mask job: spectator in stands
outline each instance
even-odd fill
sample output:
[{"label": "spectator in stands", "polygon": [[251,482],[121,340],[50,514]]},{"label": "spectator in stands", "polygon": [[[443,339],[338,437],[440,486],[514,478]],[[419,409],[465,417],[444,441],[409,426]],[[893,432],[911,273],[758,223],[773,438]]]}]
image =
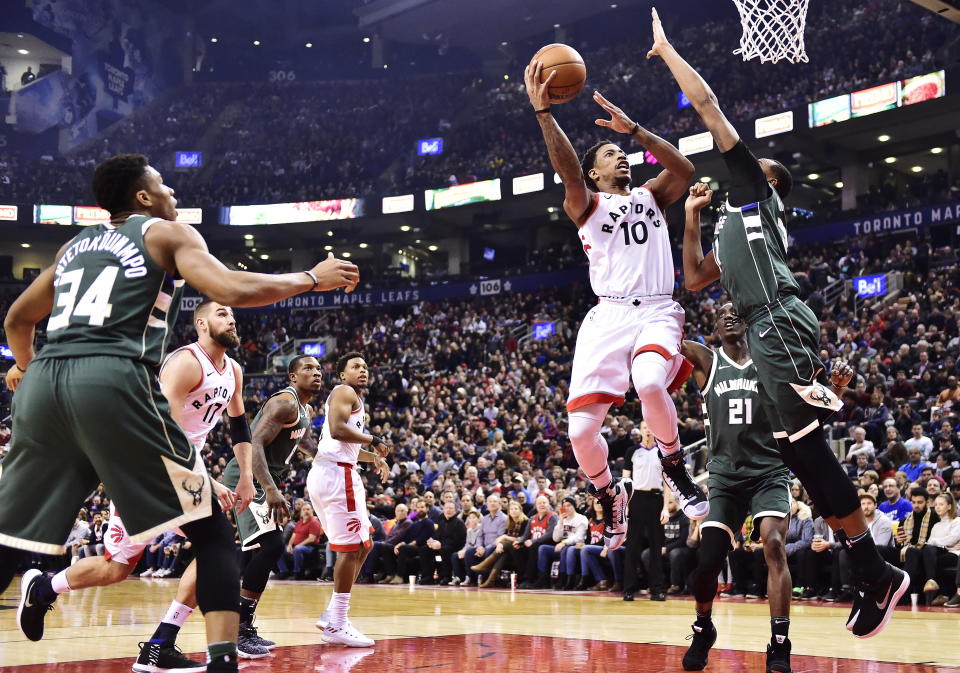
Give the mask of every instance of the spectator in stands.
[{"label": "spectator in stands", "polygon": [[441,519],[436,523],[436,529],[432,537],[428,538],[426,545],[420,550],[421,570],[421,584],[429,585],[434,583],[434,570],[438,571],[439,585],[444,586],[449,585],[453,577],[451,561],[454,554],[465,546],[466,539],[466,526],[456,513],[456,506],[452,497],[444,502]]},{"label": "spectator in stands", "polygon": [[404,537],[413,524],[408,517],[409,511],[406,504],[400,503],[395,506],[395,518],[391,521],[385,522],[384,528],[386,532],[384,541],[374,542],[364,566],[369,563],[369,570],[364,574],[370,574],[380,583],[385,584],[396,578],[396,556],[393,549]]},{"label": "spectator in stands", "polygon": [[[622,584],[622,558],[625,551],[622,547],[612,551],[604,545],[603,536],[604,523],[602,505],[595,499],[592,504],[592,515],[588,521],[588,539],[579,545],[582,580],[577,589],[595,591],[609,591],[613,584]],[[607,577],[612,577],[613,583]],[[608,572],[605,567],[610,567]]]},{"label": "spectator in stands", "polygon": [[908,462],[898,467],[898,471],[904,473],[909,481],[913,482],[919,479],[924,468],[932,467],[930,464],[922,460],[919,448],[915,447],[907,450]]},{"label": "spectator in stands", "polygon": [[864,427],[858,426],[851,431],[851,436],[853,437],[853,441],[846,455],[845,462],[852,463],[856,463],[856,457],[861,454],[866,454],[868,457],[868,463],[872,463],[874,457],[876,452],[874,444],[871,440],[867,439],[867,433]]},{"label": "spectator in stands", "polygon": [[453,576],[450,585],[457,586],[463,583],[466,576],[466,571],[465,558],[467,550],[475,547],[481,531],[480,527],[481,513],[474,509],[467,512],[465,525],[466,533],[464,547],[454,553],[451,559],[453,571]]},{"label": "spectator in stands", "polygon": [[952,375],[947,378],[947,387],[941,391],[936,400],[936,405],[946,408],[952,408],[960,398],[960,385],[958,385],[958,380],[956,376]]},{"label": "spectator in stands", "polygon": [[[905,569],[911,577],[911,592],[918,593],[913,589],[921,587],[928,605],[932,604],[940,589],[937,577],[941,562],[947,560],[948,555],[960,556],[960,520],[957,516],[957,509],[955,501],[949,493],[938,495],[934,502],[934,508],[940,520],[931,529],[929,538],[923,547],[911,547],[906,550],[904,564]],[[947,602],[945,596],[941,604]]]},{"label": "spectator in stands", "polygon": [[[658,554],[653,554],[650,546],[641,553],[641,560],[649,578],[657,575],[651,568],[651,564],[658,561],[661,563],[662,575],[668,580],[671,593],[676,595],[685,592],[686,578],[694,568],[686,566],[689,558],[686,553],[690,522],[679,507],[671,491],[666,491],[664,507],[667,517],[663,524],[663,542]],[[651,600],[663,600],[654,594],[654,587],[651,581]],[[665,593],[661,587],[659,594]]]},{"label": "spectator in stands", "polygon": [[842,394],[842,407],[835,415],[832,420],[832,425],[834,429],[833,435],[835,438],[848,436],[851,428],[863,422],[864,416],[863,410],[857,405],[857,395],[851,390],[845,390]]},{"label": "spectator in stands", "polygon": [[891,418],[890,411],[886,405],[883,392],[877,387],[870,395],[869,404],[864,411],[864,417],[863,426],[866,431],[866,437],[870,439],[875,444],[882,444],[884,435],[886,431],[886,424]]},{"label": "spectator in stands", "polygon": [[102,556],[104,553],[104,538],[108,529],[108,522],[104,520],[100,512],[96,512],[93,516],[88,535],[81,540],[81,544],[78,555],[80,559],[90,556]]},{"label": "spectator in stands", "polygon": [[285,548],[285,552],[278,561],[279,578],[284,579],[290,576],[290,564],[292,560],[292,571],[296,580],[303,580],[308,578],[307,573],[315,564],[320,546],[320,539],[324,533],[319,521],[310,503],[303,503],[300,508],[299,517],[294,525],[292,534]]},{"label": "spectator in stands", "polygon": [[784,545],[788,563],[791,573],[791,578],[795,586],[802,586],[799,581],[800,558],[803,552],[810,549],[813,538],[813,518],[800,516],[799,504],[796,499],[791,498],[791,511],[787,534]]},{"label": "spectator in stands", "polygon": [[891,478],[886,478],[882,484],[882,489],[884,497],[883,501],[879,504],[878,509],[889,517],[892,521],[901,522],[909,516],[913,510],[911,502],[902,496],[895,479]]},{"label": "spectator in stands", "polygon": [[[559,562],[559,573],[553,587],[560,590],[573,590],[576,586],[576,577],[573,571],[568,575],[563,564],[563,553],[569,548],[575,548],[577,543],[585,541],[588,527],[588,522],[585,516],[576,511],[576,498],[567,495],[562,501],[560,513],[552,535],[553,546],[546,544],[540,546],[538,550],[538,586],[547,586],[551,575],[551,567],[554,562]],[[571,559],[573,565],[576,559]]]},{"label": "spectator in stands", "polygon": [[923,426],[919,423],[914,423],[911,427],[912,436],[903,443],[907,449],[916,448],[920,451],[921,458],[925,460],[928,459],[933,450],[933,443],[931,439],[923,434]]},{"label": "spectator in stands", "polygon": [[540,547],[545,544],[551,544],[553,540],[553,531],[559,517],[551,508],[550,499],[544,492],[536,497],[535,503],[536,513],[528,519],[526,528],[519,540],[514,543],[510,552],[514,559],[513,566],[522,569],[521,574],[524,580],[520,587],[526,589],[538,588],[537,584],[538,555]]},{"label": "spectator in stands", "polygon": [[90,533],[90,527],[87,521],[88,515],[86,509],[81,509],[78,513],[67,539],[64,545],[70,549],[71,555],[70,564],[75,563],[79,558],[79,548],[84,544],[84,540],[89,539]]},{"label": "spectator in stands", "polygon": [[439,522],[443,515],[442,509],[436,505],[436,496],[433,491],[429,490],[424,492],[423,497],[426,502],[428,509],[428,518],[435,523]]},{"label": "spectator in stands", "polygon": [[466,575],[466,579],[461,586],[468,586],[478,583],[478,578],[472,568],[481,559],[493,552],[497,541],[506,532],[507,517],[502,511],[502,501],[498,493],[491,493],[486,499],[487,514],[482,517],[480,525],[480,532],[477,538],[475,546],[467,548],[464,558],[464,562],[469,570]]},{"label": "spectator in stands", "polygon": [[[877,498],[868,493],[861,492],[860,497],[861,509],[864,514],[870,532],[874,539],[878,549],[893,546],[892,522],[886,515],[877,512]],[[833,579],[834,591],[823,596],[823,600],[829,602],[847,602],[853,599],[853,580],[848,551],[844,546],[839,553],[838,562]]]},{"label": "spectator in stands", "polygon": [[32,66],[27,66],[27,70],[21,75],[21,86],[25,86],[31,83],[36,80],[36,74],[32,70]]},{"label": "spectator in stands", "polygon": [[398,584],[403,583],[405,579],[419,574],[421,566],[421,550],[427,547],[427,542],[435,532],[435,523],[428,517],[429,507],[426,498],[421,498],[416,500],[416,514],[412,524],[405,535],[394,548],[394,552],[397,558],[397,567],[396,576],[390,583]]},{"label": "spectator in stands", "polygon": [[[483,561],[473,566],[471,570],[486,577],[484,581],[478,586],[482,588],[496,586],[500,572],[505,566],[509,558],[507,552],[521,537],[527,526],[528,517],[524,514],[520,501],[510,499],[507,510],[507,520],[505,532],[495,542],[491,553],[487,554]],[[522,570],[522,567],[511,567],[515,570]]]}]

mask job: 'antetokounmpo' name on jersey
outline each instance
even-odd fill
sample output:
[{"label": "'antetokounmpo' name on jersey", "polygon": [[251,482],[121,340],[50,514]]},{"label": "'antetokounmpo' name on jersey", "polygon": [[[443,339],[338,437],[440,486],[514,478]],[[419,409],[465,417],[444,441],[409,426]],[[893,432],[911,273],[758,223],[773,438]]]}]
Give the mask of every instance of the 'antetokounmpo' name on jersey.
[{"label": "'antetokounmpo' name on jersey", "polygon": [[69,246],[58,262],[55,272],[55,276],[59,277],[69,263],[79,255],[88,252],[106,252],[115,255],[124,269],[125,278],[138,278],[147,274],[144,257],[140,248],[125,235],[112,231],[107,231],[92,237],[83,238]]}]

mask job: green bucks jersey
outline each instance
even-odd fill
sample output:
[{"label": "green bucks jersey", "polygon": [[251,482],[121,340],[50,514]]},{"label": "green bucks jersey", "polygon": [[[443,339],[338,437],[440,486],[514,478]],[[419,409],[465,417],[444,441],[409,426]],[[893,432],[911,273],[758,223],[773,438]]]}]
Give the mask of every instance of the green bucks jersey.
[{"label": "green bucks jersey", "polygon": [[87,228],[70,242],[57,262],[54,274],[54,304],[47,326],[48,341],[40,353],[40,358],[106,355],[132,358],[153,365],[159,364],[165,353],[172,326],[178,314],[183,281],[173,279],[152,260],[144,243],[144,235],[152,224],[162,220],[134,214],[120,225],[95,225]]},{"label": "green bucks jersey", "polygon": [[720,483],[735,482],[785,469],[768,419],[762,408],[757,389],[757,371],[752,359],[741,365],[737,364],[720,349],[714,349],[713,364],[702,392],[706,414],[705,420],[707,443],[711,456],[707,466],[711,479],[718,479]]},{"label": "green bucks jersey", "polygon": [[[282,428],[273,441],[263,447],[269,472],[277,479],[283,474],[285,467],[289,462],[293,455],[299,442],[310,424],[310,418],[307,406],[301,405],[295,387],[289,386],[273,394],[271,398],[283,394],[291,394],[295,399],[298,409],[298,416],[296,421],[289,425]],[[263,413],[262,407],[252,422],[252,428],[256,428]]]},{"label": "green bucks jersey", "polygon": [[721,272],[720,282],[730,297],[736,312],[747,321],[756,310],[786,295],[799,295],[799,288],[787,263],[787,237],[784,207],[776,191],[771,189],[767,200],[737,208],[727,203],[715,229],[713,245],[713,252]]}]

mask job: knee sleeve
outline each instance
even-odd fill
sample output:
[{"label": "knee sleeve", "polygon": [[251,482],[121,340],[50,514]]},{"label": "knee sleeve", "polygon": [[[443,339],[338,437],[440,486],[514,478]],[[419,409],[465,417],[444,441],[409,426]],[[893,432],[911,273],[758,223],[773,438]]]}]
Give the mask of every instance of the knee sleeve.
[{"label": "knee sleeve", "polygon": [[823,436],[821,432],[811,432],[791,444],[792,459],[803,472],[797,474],[815,502],[821,516],[825,517],[834,516],[841,518],[845,517],[856,511],[860,506],[856,490]]},{"label": "knee sleeve", "polygon": [[642,405],[643,417],[653,433],[667,451],[671,452],[677,448],[676,440],[678,436],[676,407],[667,389],[679,366],[680,358],[674,357],[667,361],[660,353],[644,352],[634,358],[631,371],[635,388]]},{"label": "knee sleeve", "polygon": [[674,357],[668,360],[658,353],[650,352],[642,352],[633,359],[631,369],[632,379],[637,393],[642,402],[648,396],[661,392],[665,392],[668,385],[672,379],[671,373],[675,373]]},{"label": "knee sleeve", "polygon": [[211,516],[183,525],[182,530],[189,538],[195,551],[195,556],[197,563],[197,582],[196,595],[199,608],[203,614],[214,611],[226,611],[239,612],[239,568],[235,552],[233,528],[219,508],[215,507]]},{"label": "knee sleeve", "polygon": [[[568,433],[575,456],[579,464],[589,479],[599,479],[603,483],[609,480],[603,478],[607,471],[608,449],[606,442],[600,433],[605,414],[581,410],[569,412],[568,421]],[[606,485],[601,482],[600,487]]]},{"label": "knee sleeve", "polygon": [[269,579],[269,575],[284,552],[282,532],[277,530],[261,535],[258,539],[260,545],[253,553],[243,573],[241,586],[245,590],[259,594],[263,592]]},{"label": "knee sleeve", "polygon": [[725,530],[710,526],[701,529],[701,537],[698,564],[693,577],[693,586],[695,601],[702,603],[708,603],[714,600],[717,590],[717,578],[723,568],[730,546],[730,536]]}]

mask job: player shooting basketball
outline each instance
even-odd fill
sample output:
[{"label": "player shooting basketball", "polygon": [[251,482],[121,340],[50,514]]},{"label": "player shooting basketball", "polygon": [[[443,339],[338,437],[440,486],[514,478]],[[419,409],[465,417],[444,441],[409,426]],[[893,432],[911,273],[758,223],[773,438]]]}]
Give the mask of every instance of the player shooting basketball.
[{"label": "player shooting basketball", "polygon": [[715,139],[731,174],[732,183],[722,217],[716,225],[712,251],[704,256],[700,245],[699,208],[687,221],[688,233],[684,245],[685,265],[685,283],[689,289],[700,289],[719,279],[732,300],[735,311],[748,325],[747,340],[756,368],[760,398],[770,420],[784,462],[803,483],[824,519],[844,542],[853,561],[858,589],[846,627],[861,639],[875,635],[884,628],[910,582],[907,574],[882,559],[872,538],[856,492],[829,445],[822,429],[822,421],[842,405],[830,389],[819,354],[820,325],[815,315],[799,297],[799,287],[787,262],[786,216],[783,202],[793,186],[790,172],[777,161],[755,158],[721,110],[717,98],[709,86],[668,42],[655,8],[652,13],[654,43],[647,57],[660,56]]},{"label": "player shooting basketball", "polygon": [[709,512],[706,498],[687,472],[678,438],[677,412],[668,390],[673,382],[684,379],[680,346],[683,335],[684,310],[673,300],[674,270],[668,230],[663,210],[686,192],[695,168],[674,146],[643,128],[596,91],[593,98],[611,117],[595,124],[632,137],[658,160],[665,170],[642,186],[632,187],[628,157],[620,145],[604,140],[587,150],[581,162],[552,114],[549,87],[557,72],[542,80],[543,63],[534,60],[524,71],[527,91],[545,140],[552,165],[565,185],[564,210],[577,227],[582,246],[589,260],[591,285],[600,302],[583,319],[578,335],[568,401],[569,435],[577,461],[591,482],[590,490],[603,504],[607,547],[616,550],[626,538],[628,504],[634,490],[629,478],[614,482],[608,464],[608,447],[599,430],[611,404],[621,405],[632,378],[643,407],[643,415],[658,441],[665,480],[671,485],[688,518],[701,519]]}]

